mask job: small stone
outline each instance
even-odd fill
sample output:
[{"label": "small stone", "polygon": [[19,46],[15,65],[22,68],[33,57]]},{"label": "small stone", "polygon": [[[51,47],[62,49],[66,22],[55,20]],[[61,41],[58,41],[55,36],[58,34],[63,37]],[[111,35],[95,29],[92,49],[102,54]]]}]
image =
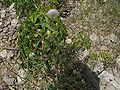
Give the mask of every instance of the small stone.
[{"label": "small stone", "polygon": [[105,46],[101,46],[100,49],[100,50],[104,50],[104,51],[109,49]]},{"label": "small stone", "polygon": [[6,50],[2,50],[0,53],[0,56],[4,58],[7,56],[7,51]]},{"label": "small stone", "polygon": [[22,69],[21,68],[18,72],[18,75],[23,78],[27,77],[26,76],[26,72]]},{"label": "small stone", "polygon": [[14,79],[15,78],[9,78],[8,75],[5,74],[3,78],[3,79],[7,84],[8,85],[13,85]]},{"label": "small stone", "polygon": [[65,18],[61,17],[61,19],[60,17],[61,21],[65,22]]},{"label": "small stone", "polygon": [[3,30],[4,33],[7,33],[9,31],[7,27],[4,27]]},{"label": "small stone", "polygon": [[20,27],[21,25],[22,24],[17,24],[17,27]]},{"label": "small stone", "polygon": [[104,37],[102,35],[100,38],[101,41],[104,41]]},{"label": "small stone", "polygon": [[116,44],[117,42],[117,36],[114,34],[110,34],[110,39],[111,43],[112,43]]},{"label": "small stone", "polygon": [[18,21],[17,19],[13,19],[11,22],[11,24],[14,28],[15,26],[16,28]]},{"label": "small stone", "polygon": [[6,11],[5,10],[1,10],[1,18],[4,18],[6,14]]},{"label": "small stone", "polygon": [[1,68],[0,71],[0,73],[1,71],[0,76],[5,76],[3,75],[7,74],[7,68]]},{"label": "small stone", "polygon": [[15,33],[12,38],[13,40],[17,39],[17,34]]},{"label": "small stone", "polygon": [[90,35],[90,40],[92,41],[96,41],[97,39],[97,35],[93,33],[94,34]]},{"label": "small stone", "polygon": [[104,41],[103,41],[105,45],[110,45],[111,44],[110,40],[108,36],[106,36],[105,38],[104,36]]},{"label": "small stone", "polygon": [[13,2],[9,8],[9,10],[12,10],[14,8],[14,4]]},{"label": "small stone", "polygon": [[89,57],[89,52],[90,51],[87,50],[83,51],[83,58],[87,57],[88,55]]},{"label": "small stone", "polygon": [[69,44],[73,43],[72,42],[72,40],[70,39],[66,39],[66,43]]},{"label": "small stone", "polygon": [[0,25],[1,27],[2,23],[0,20]]},{"label": "small stone", "polygon": [[4,24],[4,26],[8,26],[10,23],[10,21],[5,21]]},{"label": "small stone", "polygon": [[8,52],[7,57],[7,59],[9,59],[13,57],[14,56],[14,52],[13,51],[9,51],[11,52]]},{"label": "small stone", "polygon": [[17,83],[20,84],[22,83],[22,79],[18,76],[17,77]]},{"label": "small stone", "polygon": [[34,53],[30,53],[29,56],[29,58],[32,58],[35,54]]},{"label": "small stone", "polygon": [[4,31],[2,30],[4,29],[0,29],[0,32]]},{"label": "small stone", "polygon": [[11,31],[12,26],[10,25],[8,25],[8,27]]},{"label": "small stone", "polygon": [[8,41],[11,41],[12,39],[12,37],[10,37],[9,36]]}]

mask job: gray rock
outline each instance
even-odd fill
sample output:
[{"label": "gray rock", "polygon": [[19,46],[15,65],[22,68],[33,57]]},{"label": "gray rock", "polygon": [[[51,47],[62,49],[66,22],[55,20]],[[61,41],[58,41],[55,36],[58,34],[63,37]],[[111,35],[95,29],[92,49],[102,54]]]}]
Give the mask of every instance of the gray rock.
[{"label": "gray rock", "polygon": [[0,22],[0,26],[3,24],[1,20]]},{"label": "gray rock", "polygon": [[11,29],[13,27],[10,25],[8,25],[8,28]]},{"label": "gray rock", "polygon": [[14,8],[14,4],[13,2],[9,8],[9,10],[15,9]]},{"label": "gray rock", "polygon": [[0,32],[4,31],[2,30],[4,29],[0,29]]},{"label": "gray rock", "polygon": [[8,60],[14,56],[14,52],[13,51],[9,51],[11,52],[8,52],[7,57]]},{"label": "gray rock", "polygon": [[103,71],[99,76],[100,79],[103,80],[104,80],[109,84],[114,87],[116,88],[114,89],[110,89],[112,88],[106,89],[104,90],[120,90],[120,84],[119,86],[120,80],[117,76],[116,78],[113,74],[106,72],[108,71]]},{"label": "gray rock", "polygon": [[107,35],[105,38],[104,36],[104,41],[103,41],[105,45],[110,45],[111,44],[110,39]]},{"label": "gray rock", "polygon": [[17,28],[18,27],[22,24],[17,24]]},{"label": "gray rock", "polygon": [[7,39],[9,38],[5,35],[4,34],[3,39]]},{"label": "gray rock", "polygon": [[117,42],[117,36],[114,34],[110,34],[110,39],[111,43],[116,44]]},{"label": "gray rock", "polygon": [[4,18],[6,14],[6,10],[1,10],[1,18]]},{"label": "gray rock", "polygon": [[8,41],[11,41],[12,39],[12,37],[10,37],[9,36]]},{"label": "gray rock", "polygon": [[13,38],[12,36],[13,41],[15,39],[17,39],[17,33],[14,33]]},{"label": "gray rock", "polygon": [[13,85],[14,79],[14,78],[7,77],[9,76],[5,74],[3,78],[3,79],[7,84],[8,85]]},{"label": "gray rock", "polygon": [[4,24],[4,26],[8,26],[10,23],[10,21],[5,21]]},{"label": "gray rock", "polygon": [[97,39],[97,35],[94,33],[90,35],[90,40],[92,41],[96,41]]},{"label": "gray rock", "polygon": [[16,28],[18,21],[17,19],[13,19],[11,22],[11,24],[14,28],[15,26]]},{"label": "gray rock", "polygon": [[100,46],[100,50],[108,51],[107,50],[109,49],[105,46]]},{"label": "gray rock", "polygon": [[5,58],[7,55],[7,50],[3,50],[0,52],[0,56],[3,58]]},{"label": "gray rock", "polygon": [[3,30],[4,33],[7,33],[9,31],[7,27],[4,27]]}]

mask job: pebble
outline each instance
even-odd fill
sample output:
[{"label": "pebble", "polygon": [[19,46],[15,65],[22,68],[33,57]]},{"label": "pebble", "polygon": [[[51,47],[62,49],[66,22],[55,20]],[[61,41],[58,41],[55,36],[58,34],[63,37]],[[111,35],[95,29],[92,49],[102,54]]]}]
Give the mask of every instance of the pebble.
[{"label": "pebble", "polygon": [[2,30],[4,29],[0,29],[0,32],[4,31]]},{"label": "pebble", "polygon": [[7,55],[7,50],[3,50],[0,52],[0,56],[3,58],[5,58]]},{"label": "pebble", "polygon": [[4,27],[3,30],[4,33],[7,33],[9,31],[7,27]]},{"label": "pebble", "polygon": [[4,26],[8,26],[10,23],[10,21],[5,21],[4,24]]},{"label": "pebble", "polygon": [[13,85],[14,79],[14,78],[7,77],[9,76],[5,74],[3,78],[3,79],[7,84],[8,85]]},{"label": "pebble", "polygon": [[21,68],[18,72],[18,75],[23,78],[27,77],[26,76],[26,72],[22,69]]},{"label": "pebble", "polygon": [[0,25],[1,27],[2,23],[0,20]]},{"label": "pebble", "polygon": [[117,36],[114,34],[110,34],[110,39],[111,43],[116,44],[117,42]]},{"label": "pebble", "polygon": [[17,33],[15,33],[12,38],[13,40],[17,39]]},{"label": "pebble", "polygon": [[83,51],[83,58],[85,58],[90,55],[89,54],[90,52],[88,50],[84,50],[86,51]]},{"label": "pebble", "polygon": [[66,43],[69,44],[73,43],[72,42],[72,40],[70,39],[66,39]]},{"label": "pebble", "polygon": [[92,41],[96,41],[97,39],[97,35],[93,33],[94,34],[90,35],[90,40]]},{"label": "pebble", "polygon": [[101,46],[100,49],[101,50],[107,51],[109,49],[105,46]]},{"label": "pebble", "polygon": [[14,56],[14,52],[13,51],[9,51],[11,52],[8,52],[7,57],[8,60],[12,57]]},{"label": "pebble", "polygon": [[109,37],[110,36],[106,36],[106,38],[105,36],[103,42],[106,46],[111,44]]},{"label": "pebble", "polygon": [[17,19],[13,19],[11,22],[11,24],[14,28],[15,26],[16,28],[18,21]]},{"label": "pebble", "polygon": [[12,10],[14,8],[14,4],[13,2],[9,8],[9,10]]},{"label": "pebble", "polygon": [[6,11],[5,10],[1,10],[1,18],[4,18],[6,14]]}]

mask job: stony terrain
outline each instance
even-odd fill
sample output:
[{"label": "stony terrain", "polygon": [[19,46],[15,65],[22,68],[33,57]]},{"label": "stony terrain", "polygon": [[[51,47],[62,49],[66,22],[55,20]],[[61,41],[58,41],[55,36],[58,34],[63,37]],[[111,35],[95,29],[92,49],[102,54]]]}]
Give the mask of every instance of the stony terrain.
[{"label": "stony terrain", "polygon": [[[80,52],[79,57],[80,60],[82,60],[87,57],[89,56],[90,52],[96,51],[95,52],[99,53],[100,50],[109,51],[107,52],[112,51],[113,56],[115,61],[103,70],[106,65],[105,63],[102,63],[98,61],[93,63],[93,62],[88,59],[87,63],[90,68],[97,73],[101,73],[97,75],[100,79],[100,84],[99,82],[100,90],[120,90],[120,35],[120,20],[115,20],[111,23],[109,25],[109,18],[103,16],[101,20],[103,21],[100,21],[108,24],[102,24],[98,21],[101,17],[100,18],[100,14],[102,17],[102,13],[101,9],[100,11],[90,14],[88,18],[84,18],[84,20],[83,21],[78,19],[74,23],[70,23],[72,22],[71,19],[74,15],[71,14],[67,19],[65,22],[69,26],[70,30],[71,33],[75,33],[80,31],[80,29],[86,31],[84,32],[88,34],[92,43],[92,47],[88,50],[83,51],[85,52]],[[0,52],[0,90],[24,90],[20,88],[21,79],[16,75],[21,75],[19,76],[24,77],[24,72],[19,66],[18,55],[17,38],[17,34],[18,34],[16,30],[20,25],[20,22],[24,20],[25,19],[19,19],[19,18],[16,14],[15,10],[14,9],[14,4],[13,4],[9,7],[5,8],[0,2]],[[82,12],[82,9],[80,13],[79,10],[79,9],[76,4],[76,8],[70,13],[74,12],[72,13],[80,16]],[[97,17],[98,17],[98,20],[96,19],[94,18]],[[107,19],[102,19],[105,18]],[[87,23],[84,22],[86,21]],[[94,68],[92,67],[95,66]]]},{"label": "stony terrain", "polygon": [[[14,8],[14,4],[13,4],[9,7],[5,8],[2,4],[1,2],[0,5],[0,51],[1,49],[0,56],[0,90],[9,90],[8,87],[10,88],[13,88],[9,86],[12,85],[14,86],[15,84],[14,82],[16,81],[16,77],[14,73],[10,71],[14,69],[12,68],[13,66],[16,71],[20,70],[19,69],[19,65],[17,64],[16,63],[17,58],[18,54],[17,43],[17,33],[16,29],[20,26],[20,20],[18,20],[19,17],[17,16],[15,11]],[[10,89],[12,90],[14,89]]]}]

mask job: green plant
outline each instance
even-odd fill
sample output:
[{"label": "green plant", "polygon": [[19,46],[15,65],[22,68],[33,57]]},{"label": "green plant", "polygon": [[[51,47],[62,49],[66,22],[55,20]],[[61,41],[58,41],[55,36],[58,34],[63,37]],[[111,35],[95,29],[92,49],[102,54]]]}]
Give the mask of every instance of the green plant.
[{"label": "green plant", "polygon": [[112,63],[113,59],[110,53],[103,51],[100,52],[100,53],[103,60],[103,62],[107,62],[108,60],[108,63]]},{"label": "green plant", "polygon": [[[40,7],[42,8],[37,8],[37,10],[31,14],[25,22],[25,23],[22,24],[18,30],[19,35],[18,36],[18,42],[20,53],[20,58],[22,61],[21,67],[28,70],[28,79],[32,81],[36,81],[39,78],[43,78],[41,79],[45,82],[44,85],[45,85],[47,89],[49,86],[53,88],[61,88],[55,86],[61,83],[58,83],[58,82],[60,78],[59,74],[62,72],[64,72],[65,68],[67,68],[69,63],[72,62],[72,58],[74,57],[75,52],[81,49],[84,50],[90,48],[90,40],[82,33],[77,34],[73,39],[70,39],[68,40],[72,42],[66,43],[67,34],[67,30],[65,26],[59,17],[54,18],[50,18],[45,14],[48,12],[49,8],[45,7]],[[68,81],[63,81],[66,82]]]},{"label": "green plant", "polygon": [[90,56],[91,60],[95,60],[94,61],[98,59],[99,57],[97,53],[95,52],[93,52],[93,54],[92,52]]},{"label": "green plant", "polygon": [[[39,8],[38,10],[31,15],[23,25],[19,28],[18,33],[19,31],[19,36],[18,43],[20,51],[20,59],[22,60],[22,64],[21,64],[23,68],[27,68],[29,72],[30,77],[31,75],[35,77],[32,78],[34,81],[36,78],[36,75],[38,75],[37,77],[42,77],[46,81],[49,75],[51,76],[53,74],[54,77],[54,71],[53,67],[55,67],[55,68],[60,66],[60,61],[62,66],[65,64],[62,64],[62,58],[60,55],[64,52],[62,51],[64,47],[67,34],[67,31],[64,25],[60,19],[58,17],[54,19],[51,19],[46,16],[47,10],[48,12],[47,8]],[[61,57],[61,60],[57,58]]]}]

